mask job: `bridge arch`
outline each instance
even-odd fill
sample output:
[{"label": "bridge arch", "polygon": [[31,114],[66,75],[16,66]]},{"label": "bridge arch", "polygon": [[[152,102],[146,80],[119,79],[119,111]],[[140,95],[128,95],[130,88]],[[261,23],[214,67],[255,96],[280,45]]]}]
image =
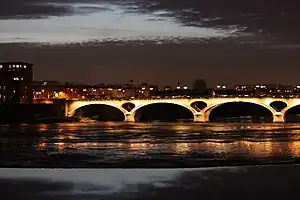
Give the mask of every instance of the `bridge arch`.
[{"label": "bridge arch", "polygon": [[[300,121],[300,101],[299,104],[297,101],[297,103],[287,107],[282,110],[284,120],[286,121],[284,122],[298,122]],[[299,110],[298,112],[297,112],[296,108],[297,109]],[[297,113],[299,112],[299,114]]]},{"label": "bridge arch", "polygon": [[202,100],[198,101],[197,100],[192,102],[191,102],[190,106],[197,111],[200,112],[205,109],[208,105],[208,103],[204,101],[200,101]]},{"label": "bridge arch", "polygon": [[135,108],[137,106],[135,104],[130,102],[125,102],[127,103],[122,104],[122,108],[123,108],[127,111],[129,112]]},{"label": "bridge arch", "polygon": [[268,112],[271,118],[273,119],[271,119],[273,122],[275,114],[277,113],[275,109],[270,106],[259,102],[246,101],[242,101],[238,100],[240,101],[228,101],[215,104],[209,106],[202,111],[204,112],[202,112],[205,117],[205,120],[206,122],[211,121],[211,114],[213,111],[217,111],[214,109],[221,108],[221,106],[223,106],[231,104],[234,104],[243,105],[241,104],[253,106],[254,105],[258,107],[256,108],[263,108],[264,112],[265,110],[267,114]]},{"label": "bridge arch", "polygon": [[138,115],[140,111],[141,113],[142,109],[145,109],[150,106],[159,106],[159,105],[163,106],[169,105],[174,106],[178,108],[184,108],[189,114],[192,120],[193,119],[194,121],[194,117],[197,112],[196,110],[189,106],[181,103],[173,102],[150,102],[148,103],[142,104],[138,106],[135,107],[131,112],[134,117],[135,121],[139,121],[139,119],[137,119],[141,116],[138,116]]},{"label": "bridge arch", "polygon": [[97,103],[99,102],[77,102],[77,103],[75,102],[73,106],[71,103],[68,113],[67,112],[68,117],[74,117],[74,116],[78,110],[92,106],[101,106],[113,108],[116,110],[118,110],[120,114],[124,117],[124,122],[126,118],[126,110],[120,106],[120,108],[118,105],[111,103],[101,102]]},{"label": "bridge arch", "polygon": [[274,101],[269,104],[270,106],[271,107],[278,112],[280,112],[288,106],[289,105],[285,102],[280,100],[276,100]]}]

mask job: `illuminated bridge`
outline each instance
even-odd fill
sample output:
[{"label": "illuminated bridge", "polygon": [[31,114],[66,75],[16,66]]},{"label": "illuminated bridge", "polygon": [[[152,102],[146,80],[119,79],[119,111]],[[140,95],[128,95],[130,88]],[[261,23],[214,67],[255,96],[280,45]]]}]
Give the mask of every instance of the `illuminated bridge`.
[{"label": "illuminated bridge", "polygon": [[150,105],[159,104],[171,104],[179,106],[184,108],[191,112],[193,116],[195,122],[210,122],[210,114],[217,108],[221,106],[229,103],[233,105],[239,103],[252,104],[257,106],[269,112],[272,117],[273,122],[285,122],[286,117],[285,116],[288,111],[296,106],[300,105],[300,98],[291,98],[287,99],[283,98],[203,98],[187,99],[181,98],[183,99],[149,99],[141,100],[137,99],[129,100],[112,100],[78,101],[71,101],[66,103],[65,111],[66,117],[73,117],[77,110],[83,107],[91,105],[103,105],[116,108],[124,114],[124,118],[126,122],[136,122],[136,113],[141,109]]}]

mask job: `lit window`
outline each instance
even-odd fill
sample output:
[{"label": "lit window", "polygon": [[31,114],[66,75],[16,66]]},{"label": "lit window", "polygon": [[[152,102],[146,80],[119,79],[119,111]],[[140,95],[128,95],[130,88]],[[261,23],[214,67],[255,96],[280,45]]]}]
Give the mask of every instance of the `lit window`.
[{"label": "lit window", "polygon": [[9,68],[11,68],[11,65],[9,65]]},{"label": "lit window", "polygon": [[26,68],[28,66],[24,65],[23,68]]},{"label": "lit window", "polygon": [[16,68],[19,68],[19,65],[16,65]]},{"label": "lit window", "polygon": [[13,65],[13,68],[15,68],[15,65]]},{"label": "lit window", "polygon": [[0,65],[0,69],[4,68],[3,67],[3,65]]}]

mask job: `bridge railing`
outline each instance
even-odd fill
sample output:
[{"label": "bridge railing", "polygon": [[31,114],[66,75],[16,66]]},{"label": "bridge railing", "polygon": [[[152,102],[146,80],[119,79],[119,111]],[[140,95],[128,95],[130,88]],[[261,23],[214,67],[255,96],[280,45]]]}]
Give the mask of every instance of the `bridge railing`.
[{"label": "bridge railing", "polygon": [[172,97],[166,96],[168,97],[159,97],[141,98],[102,98],[84,99],[70,99],[68,100],[77,101],[117,101],[115,100],[124,101],[145,100],[164,100],[183,99],[207,99],[226,98],[237,98],[244,99],[248,98],[259,99],[271,98],[278,99],[289,99],[300,98],[300,97],[296,97],[280,96],[265,97],[257,96],[240,96],[230,95],[232,96],[226,95],[228,96],[194,96]]}]

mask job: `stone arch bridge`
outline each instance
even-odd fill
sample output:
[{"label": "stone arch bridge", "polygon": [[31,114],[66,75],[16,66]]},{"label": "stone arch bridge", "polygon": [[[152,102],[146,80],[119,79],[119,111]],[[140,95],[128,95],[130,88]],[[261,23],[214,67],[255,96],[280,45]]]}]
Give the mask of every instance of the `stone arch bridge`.
[{"label": "stone arch bridge", "polygon": [[[90,105],[99,104],[114,107],[122,111],[125,117],[125,122],[134,122],[136,112],[141,108],[148,105],[155,104],[173,104],[181,106],[187,109],[193,113],[194,117],[194,122],[209,122],[209,116],[212,110],[217,107],[226,103],[243,102],[248,103],[255,104],[267,109],[272,113],[273,117],[273,122],[285,122],[285,115],[288,110],[296,106],[300,105],[300,98],[291,98],[287,99],[281,98],[199,98],[195,99],[181,98],[179,99],[147,99],[125,100],[107,100],[85,101],[71,101],[66,103],[65,113],[66,117],[71,117],[75,114],[76,110],[82,107]],[[279,102],[285,105],[283,108],[279,110],[275,108],[271,105],[275,102]],[[201,109],[192,105],[196,102],[200,102],[206,105]]]}]

